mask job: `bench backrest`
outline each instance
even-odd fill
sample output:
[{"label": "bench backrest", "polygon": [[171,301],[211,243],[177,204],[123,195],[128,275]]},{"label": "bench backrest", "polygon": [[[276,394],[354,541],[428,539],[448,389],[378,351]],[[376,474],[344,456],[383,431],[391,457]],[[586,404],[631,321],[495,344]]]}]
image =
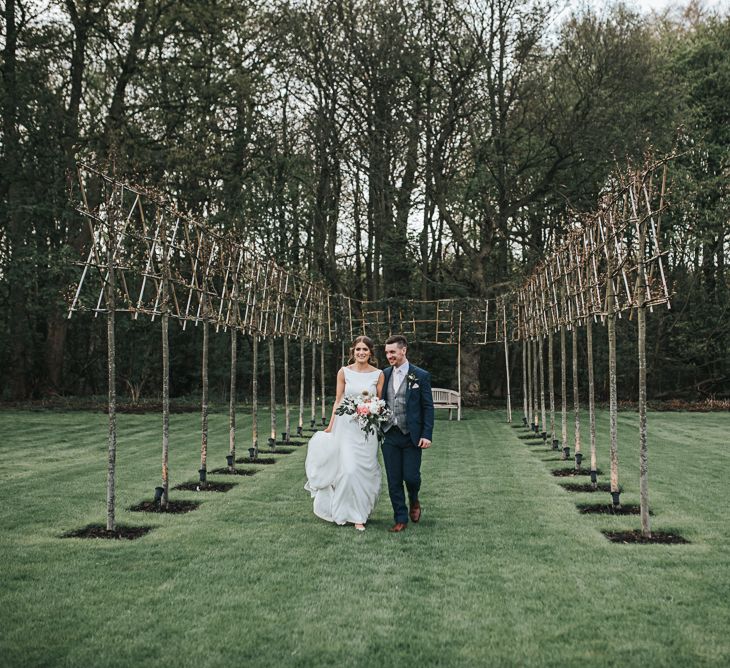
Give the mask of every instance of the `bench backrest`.
[{"label": "bench backrest", "polygon": [[460,398],[459,393],[454,390],[441,388],[432,388],[433,400],[435,404],[450,404],[457,406],[460,402]]}]

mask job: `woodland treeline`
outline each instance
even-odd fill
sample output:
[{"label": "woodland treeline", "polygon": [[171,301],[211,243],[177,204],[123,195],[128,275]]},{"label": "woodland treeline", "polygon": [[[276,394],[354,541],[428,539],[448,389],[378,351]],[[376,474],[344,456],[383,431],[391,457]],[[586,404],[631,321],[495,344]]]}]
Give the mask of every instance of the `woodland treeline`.
[{"label": "woodland treeline", "polygon": [[[694,4],[672,14],[645,15],[621,4],[570,13],[562,3],[509,0],[64,0],[5,0],[2,6],[0,221],[0,368],[3,400],[104,393],[106,380],[104,319],[81,314],[68,321],[66,288],[76,277],[88,230],[69,204],[69,177],[78,158],[104,163],[113,156],[117,175],[166,191],[179,209],[222,229],[235,229],[270,258],[323,279],[331,289],[362,299],[491,296],[505,291],[537,262],[576,211],[592,211],[611,170],[647,154],[679,153],[670,166],[669,211],[661,221],[673,296],[672,309],[657,308],[649,318],[649,394],[653,398],[726,396],[730,390],[730,287],[727,274],[730,148],[730,19]],[[159,396],[160,343],[158,329],[120,316],[117,359],[121,391]],[[172,394],[198,391],[200,337],[172,330]],[[483,399],[504,395],[503,351],[496,346],[465,354]],[[619,360],[631,358],[619,380],[619,395],[634,396],[637,381],[634,322],[626,317],[619,324]],[[417,346],[412,355],[432,367],[436,384],[453,387],[455,351],[442,347]],[[223,395],[228,382],[227,337],[211,338],[210,389]],[[606,395],[604,331],[596,327],[598,393]],[[250,348],[243,347],[242,374],[250,367]],[[331,366],[339,364],[340,346],[334,346]],[[514,350],[513,374],[519,374],[519,351]]]}]

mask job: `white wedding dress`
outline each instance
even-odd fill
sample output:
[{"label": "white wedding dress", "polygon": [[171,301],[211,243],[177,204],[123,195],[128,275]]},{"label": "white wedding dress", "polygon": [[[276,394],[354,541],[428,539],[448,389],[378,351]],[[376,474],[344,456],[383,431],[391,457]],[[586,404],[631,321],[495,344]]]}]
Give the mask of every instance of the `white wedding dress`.
[{"label": "white wedding dress", "polygon": [[[327,521],[341,525],[347,523],[365,523],[374,507],[380,491],[381,481],[381,470],[377,459],[378,441],[376,434],[366,435],[351,415],[335,416],[331,433],[317,432],[309,442],[305,465],[307,480],[304,488],[312,494],[314,514]],[[375,395],[381,370],[362,373],[344,367],[345,385],[344,395],[358,395],[365,389]]]}]

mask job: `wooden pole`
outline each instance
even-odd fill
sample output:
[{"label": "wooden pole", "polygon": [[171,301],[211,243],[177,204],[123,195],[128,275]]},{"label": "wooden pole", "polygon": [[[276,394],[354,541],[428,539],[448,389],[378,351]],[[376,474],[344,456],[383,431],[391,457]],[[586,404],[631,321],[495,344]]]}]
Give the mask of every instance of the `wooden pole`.
[{"label": "wooden pole", "polygon": [[107,271],[106,299],[107,317],[108,375],[108,439],[107,462],[106,527],[107,531],[116,531],[115,513],[116,451],[117,439],[116,416],[116,380],[115,315],[116,308],[115,287],[114,249],[116,245],[116,234],[114,217],[115,213],[109,210],[108,217]]},{"label": "wooden pole", "polygon": [[276,413],[276,395],[275,362],[275,345],[273,337],[268,337],[269,367],[270,391],[270,435],[268,442],[270,449],[274,450],[276,446],[277,418]]},{"label": "wooden pole", "polygon": [[581,447],[580,420],[579,405],[578,363],[578,347],[577,343],[578,335],[578,329],[577,324],[574,324],[572,330],[572,368],[573,388],[574,410],[574,423],[575,427],[574,438],[575,460],[575,466],[578,471],[581,467],[582,456]]}]

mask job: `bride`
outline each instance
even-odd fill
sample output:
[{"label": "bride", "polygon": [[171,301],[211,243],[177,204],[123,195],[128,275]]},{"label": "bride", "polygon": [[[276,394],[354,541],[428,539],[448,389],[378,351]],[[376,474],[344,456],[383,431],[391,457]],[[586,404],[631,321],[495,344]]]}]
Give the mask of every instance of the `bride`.
[{"label": "bride", "polygon": [[307,480],[304,488],[312,494],[314,514],[327,521],[338,524],[353,523],[357,530],[364,531],[366,522],[377,500],[381,483],[381,470],[377,460],[378,440],[376,433],[366,434],[352,415],[336,415],[335,411],[342,401],[344,396],[361,394],[365,390],[381,399],[384,382],[383,372],[373,365],[375,358],[372,340],[366,336],[358,336],[350,349],[350,359],[355,362],[340,369],[337,375],[336,397],[330,422],[324,432],[317,432],[309,442],[305,465]]}]

